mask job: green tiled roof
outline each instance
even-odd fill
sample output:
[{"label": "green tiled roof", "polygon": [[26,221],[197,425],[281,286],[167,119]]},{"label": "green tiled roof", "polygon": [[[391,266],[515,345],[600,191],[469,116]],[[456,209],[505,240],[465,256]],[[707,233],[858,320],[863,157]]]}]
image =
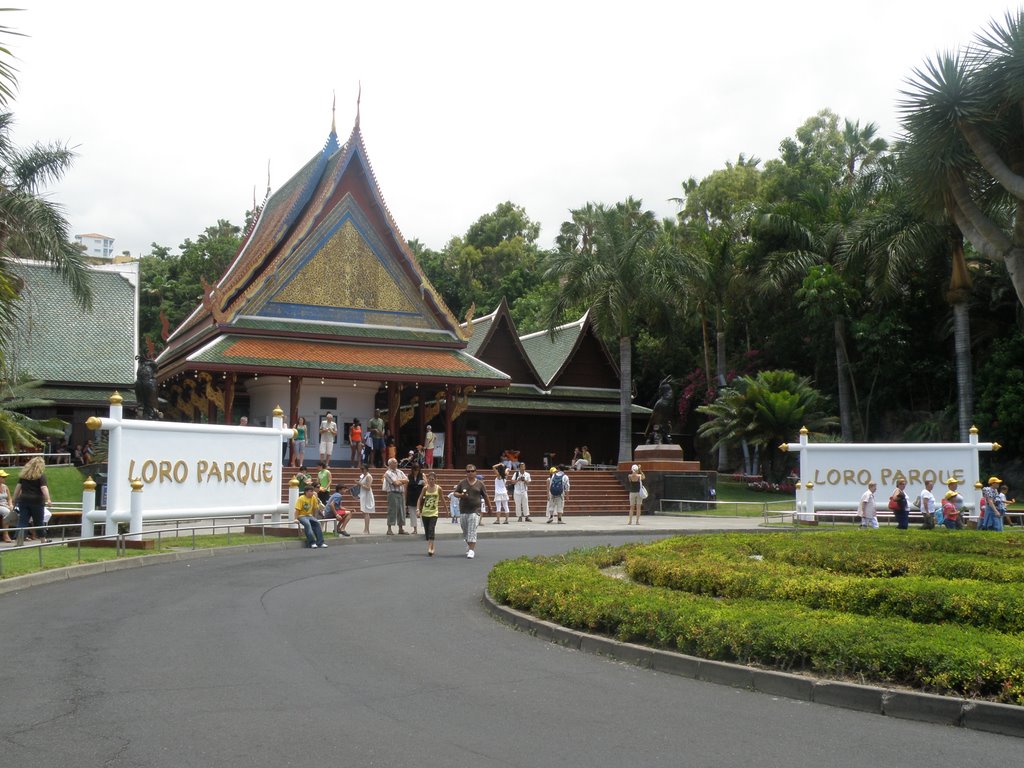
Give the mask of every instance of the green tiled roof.
[{"label": "green tiled roof", "polygon": [[[126,275],[109,268],[90,269],[90,279],[93,295],[92,309],[88,311],[81,309],[56,270],[42,263],[17,262],[11,267],[25,282],[25,290],[19,302],[20,313],[9,359],[20,374],[48,382],[115,384],[134,381],[136,372],[137,302],[137,287]],[[137,265],[117,265],[134,273],[137,282]]]},{"label": "green tiled roof", "polygon": [[569,357],[585,325],[582,320],[556,328],[553,334],[543,331],[519,338],[533,365],[546,384],[550,383]]},{"label": "green tiled roof", "polygon": [[136,403],[134,391],[134,383],[127,383],[117,387],[105,386],[93,388],[75,387],[60,387],[43,385],[30,391],[31,397],[54,401],[60,403],[84,403],[100,405],[109,405],[109,399],[115,389],[122,395],[123,405],[133,407]]},{"label": "green tiled roof", "polygon": [[231,324],[233,328],[262,330],[274,332],[291,332],[299,334],[309,334],[330,335],[349,338],[382,339],[390,340],[450,343],[458,341],[452,334],[447,332],[393,327],[367,326],[352,324],[329,324],[305,321],[296,321],[250,316],[236,318]]},{"label": "green tiled roof", "polygon": [[[484,317],[473,321],[473,332],[466,349],[468,353],[475,356],[479,350],[494,320],[496,311]],[[467,324],[463,322],[462,327],[467,329]]]}]

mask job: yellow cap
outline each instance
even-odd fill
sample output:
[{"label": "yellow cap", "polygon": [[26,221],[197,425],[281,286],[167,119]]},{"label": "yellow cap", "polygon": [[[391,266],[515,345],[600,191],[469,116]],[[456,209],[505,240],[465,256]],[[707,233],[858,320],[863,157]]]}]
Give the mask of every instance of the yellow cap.
[{"label": "yellow cap", "polygon": [[990,476],[988,480],[988,484],[990,485],[994,483],[1001,484],[1003,481],[999,478],[995,476]]}]

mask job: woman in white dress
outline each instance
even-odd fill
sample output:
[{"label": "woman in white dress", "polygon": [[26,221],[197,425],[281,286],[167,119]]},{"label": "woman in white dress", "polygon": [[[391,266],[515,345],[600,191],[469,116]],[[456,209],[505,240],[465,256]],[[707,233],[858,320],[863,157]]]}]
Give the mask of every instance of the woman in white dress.
[{"label": "woman in white dress", "polygon": [[363,515],[364,523],[364,534],[370,534],[370,519],[371,515],[375,510],[375,504],[372,485],[374,480],[368,469],[364,466],[361,471],[358,483],[360,487],[360,496],[359,498],[360,510]]}]

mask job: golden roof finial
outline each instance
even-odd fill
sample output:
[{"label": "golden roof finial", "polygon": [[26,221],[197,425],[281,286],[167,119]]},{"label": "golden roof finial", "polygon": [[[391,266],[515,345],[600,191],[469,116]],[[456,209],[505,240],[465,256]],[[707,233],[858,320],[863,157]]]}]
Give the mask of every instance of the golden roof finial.
[{"label": "golden roof finial", "polygon": [[358,129],[360,125],[360,113],[361,91],[361,81],[358,82],[357,105],[357,109],[355,123],[355,128]]},{"label": "golden roof finial", "polygon": [[336,92],[332,90],[332,114],[331,133],[336,135],[336,122],[335,118],[336,106]]}]

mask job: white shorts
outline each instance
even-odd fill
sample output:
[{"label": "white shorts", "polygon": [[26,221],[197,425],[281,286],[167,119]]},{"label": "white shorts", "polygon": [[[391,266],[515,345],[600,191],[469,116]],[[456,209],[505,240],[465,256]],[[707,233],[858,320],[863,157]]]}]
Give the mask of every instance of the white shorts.
[{"label": "white shorts", "polygon": [[329,455],[333,453],[334,440],[322,440],[320,443],[320,451],[322,454]]}]

